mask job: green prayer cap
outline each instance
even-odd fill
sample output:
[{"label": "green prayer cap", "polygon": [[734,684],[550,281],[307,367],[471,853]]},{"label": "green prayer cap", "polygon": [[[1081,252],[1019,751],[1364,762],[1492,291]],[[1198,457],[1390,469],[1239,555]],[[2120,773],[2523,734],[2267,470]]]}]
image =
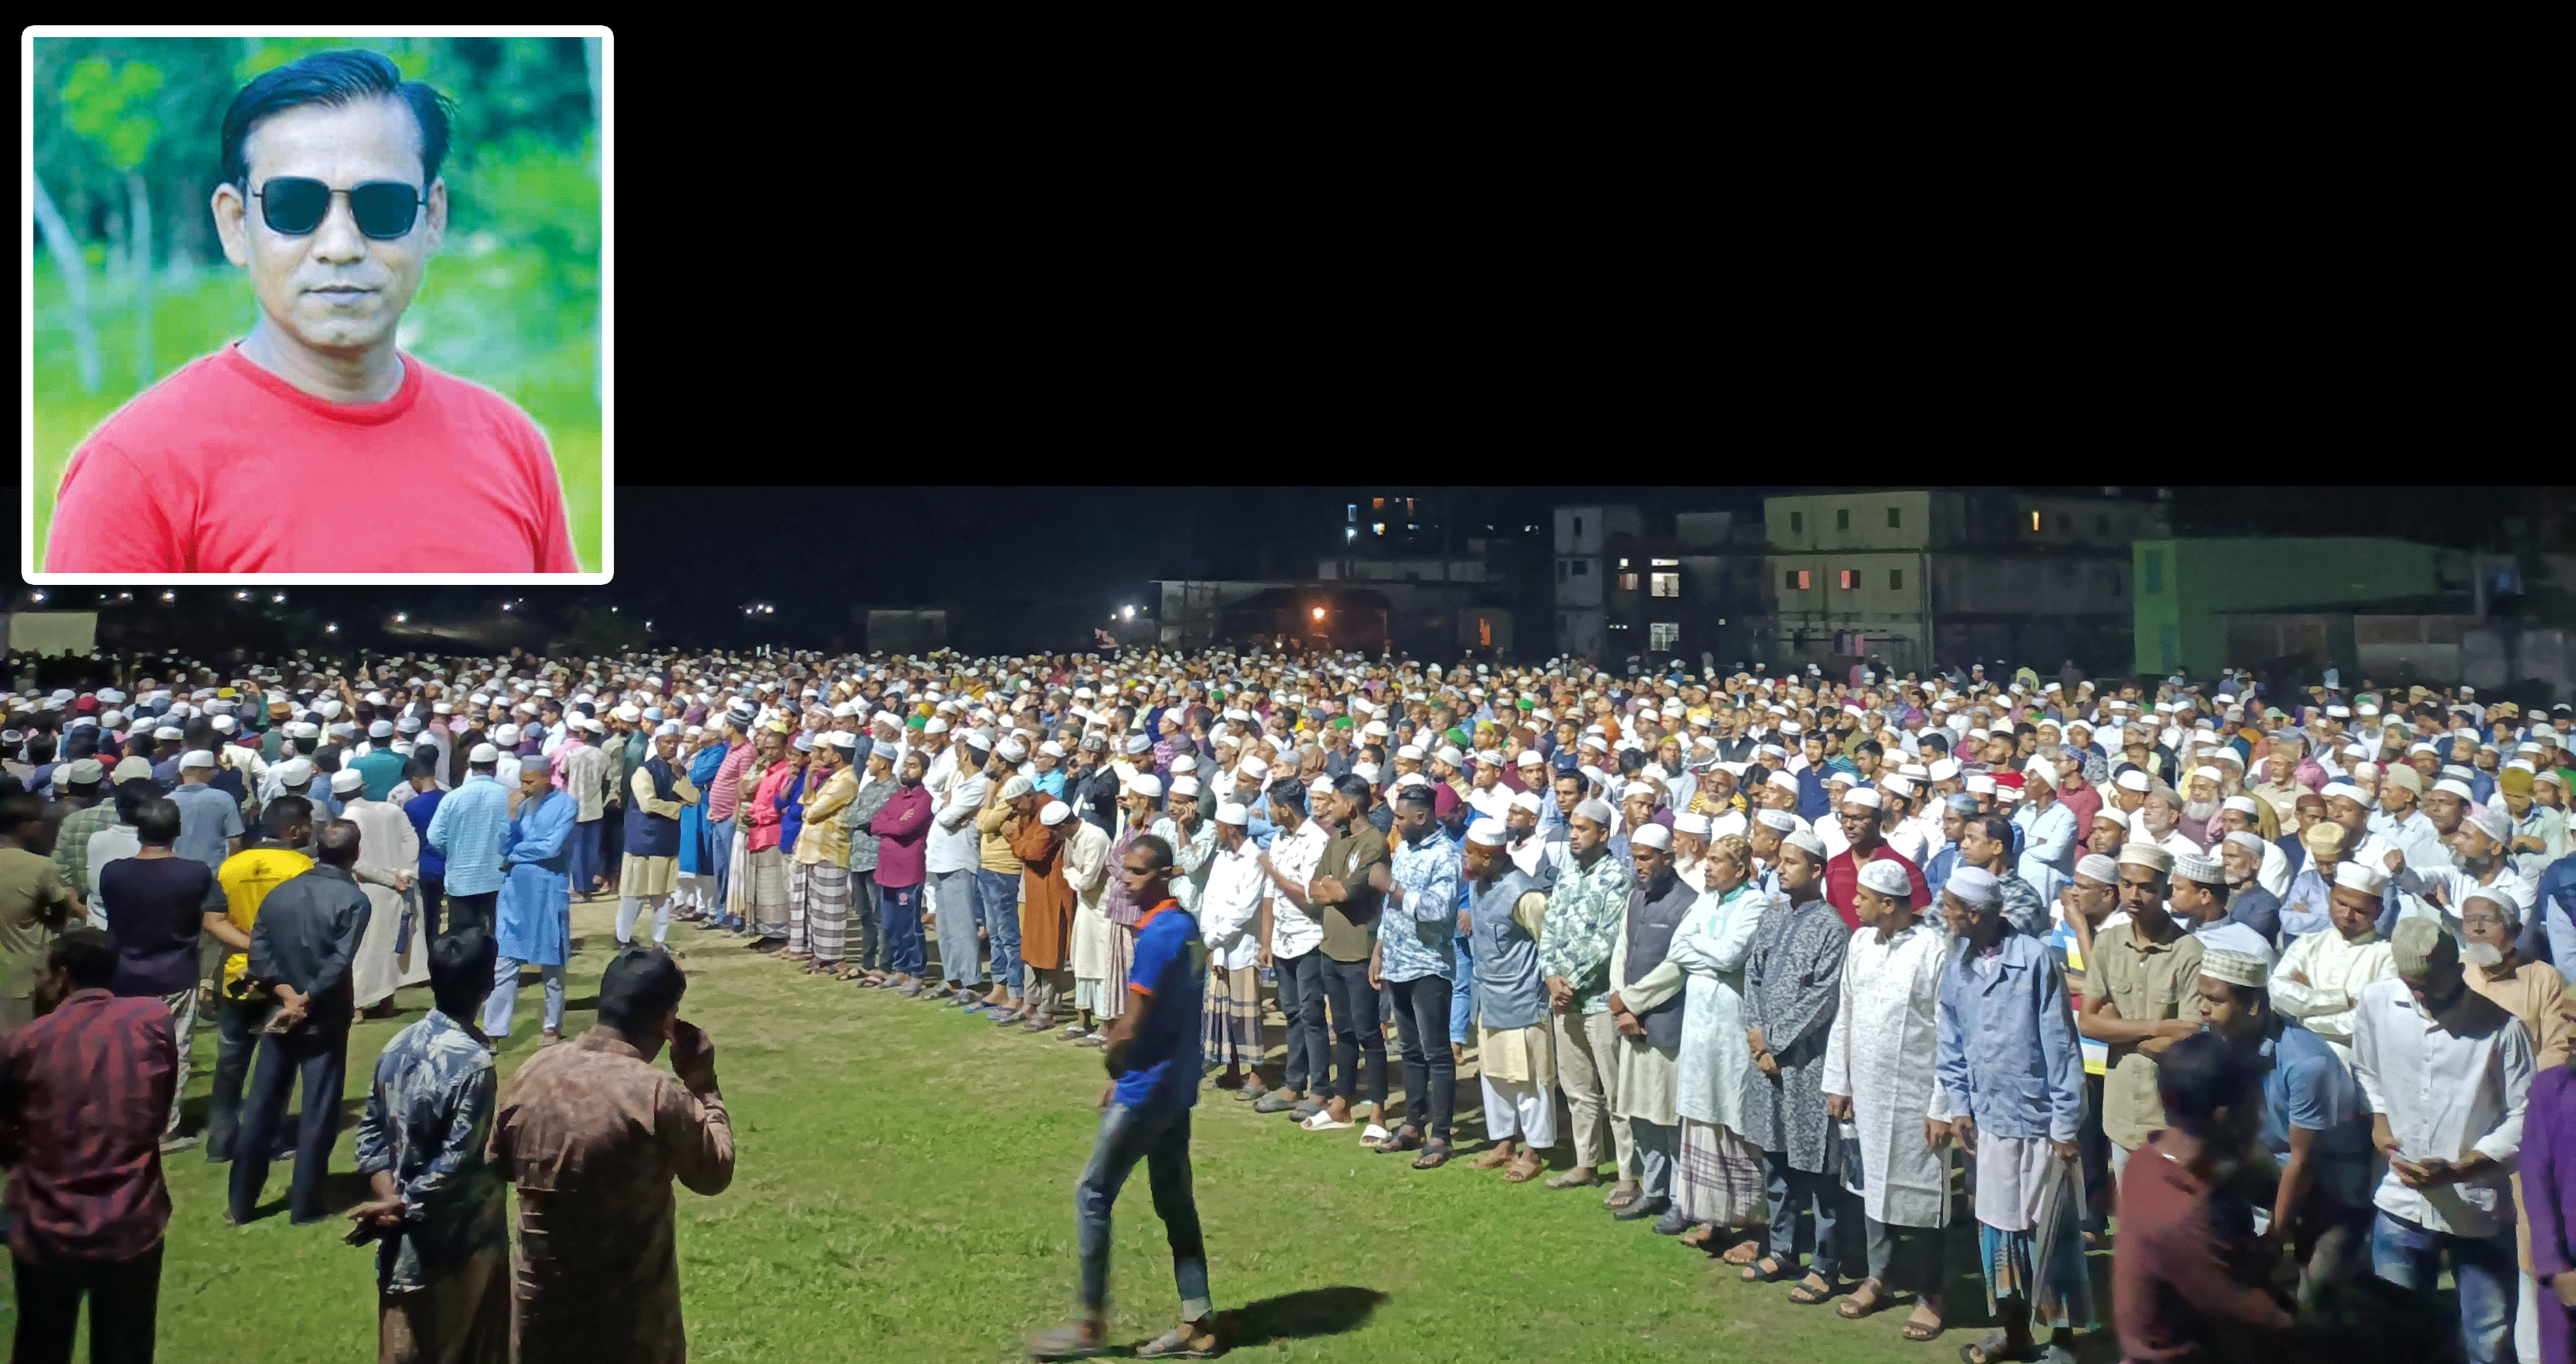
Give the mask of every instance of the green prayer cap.
[{"label": "green prayer cap", "polygon": [[909,718],[906,722],[907,728],[915,730],[925,729],[927,721],[926,717],[916,715]]}]

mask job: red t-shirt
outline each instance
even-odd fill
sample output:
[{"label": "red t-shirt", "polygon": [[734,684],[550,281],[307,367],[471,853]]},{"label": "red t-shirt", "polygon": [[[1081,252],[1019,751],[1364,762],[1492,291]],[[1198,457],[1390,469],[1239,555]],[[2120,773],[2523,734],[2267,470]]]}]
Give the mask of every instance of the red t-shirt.
[{"label": "red t-shirt", "polygon": [[[63,478],[48,539],[45,571],[69,573],[578,573],[557,472],[544,437],[529,418],[503,396],[403,355],[404,378],[398,394],[381,403],[336,404],[301,391],[241,355],[236,344],[190,363],[110,416],[73,456]],[[365,500],[382,496],[385,509],[370,511]]]},{"label": "red t-shirt", "polygon": [[[1852,850],[1847,849],[1826,863],[1826,897],[1850,929],[1857,931],[1860,925],[1856,903],[1857,879],[1861,864],[1856,861]],[[1918,914],[1936,913],[1923,871],[1909,860],[1882,845],[1871,859],[1893,861],[1904,867],[1913,896],[1912,904]]]}]

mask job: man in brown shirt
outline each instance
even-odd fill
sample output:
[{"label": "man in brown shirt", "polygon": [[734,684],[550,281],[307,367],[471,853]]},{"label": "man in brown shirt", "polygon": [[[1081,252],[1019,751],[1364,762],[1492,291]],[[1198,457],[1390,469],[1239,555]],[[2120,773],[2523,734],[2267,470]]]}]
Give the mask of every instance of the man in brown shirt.
[{"label": "man in brown shirt", "polygon": [[4,1036],[36,1017],[31,998],[47,946],[64,927],[73,922],[80,903],[52,858],[54,829],[44,816],[42,803],[32,796],[19,796],[0,805],[0,1036]]},{"label": "man in brown shirt", "polygon": [[2156,845],[2130,842],[2119,851],[2120,901],[2132,920],[2097,934],[2087,960],[2087,991],[2078,1029],[2084,1037],[2109,1043],[2109,1069],[2104,1090],[2102,1125],[2112,1144],[2110,1163],[2115,1182],[2128,1159],[2165,1120],[2157,1095],[2156,1067],[2163,1051],[2175,1041],[2199,1031],[2196,995],[2203,945],[2172,918],[2167,906],[2172,855]]},{"label": "man in brown shirt", "polygon": [[[572,1044],[538,1052],[513,1077],[494,1126],[490,1152],[494,1168],[518,1187],[519,1241],[515,1270],[514,1357],[525,1360],[612,1358],[628,1364],[683,1360],[686,1352],[676,1262],[673,1178],[702,1195],[721,1193],[734,1175],[734,1148],[705,1033],[677,1017],[687,978],[664,949],[637,945],[620,952],[605,971],[599,992],[598,1026]],[[676,1078],[652,1065],[668,1040]]]},{"label": "man in brown shirt", "polygon": [[1357,1099],[1360,1057],[1368,1057],[1369,1139],[1382,1138],[1387,1088],[1385,1036],[1380,1022],[1378,985],[1369,978],[1380,909],[1389,880],[1390,854],[1385,838],[1366,818],[1369,782],[1353,773],[1337,779],[1332,796],[1319,800],[1320,811],[1337,829],[1327,844],[1307,893],[1310,901],[1322,908],[1323,986],[1330,1013],[1333,1072],[1320,1088],[1325,1108],[1303,1122],[1308,1130],[1334,1130],[1351,1126],[1351,1104]]}]

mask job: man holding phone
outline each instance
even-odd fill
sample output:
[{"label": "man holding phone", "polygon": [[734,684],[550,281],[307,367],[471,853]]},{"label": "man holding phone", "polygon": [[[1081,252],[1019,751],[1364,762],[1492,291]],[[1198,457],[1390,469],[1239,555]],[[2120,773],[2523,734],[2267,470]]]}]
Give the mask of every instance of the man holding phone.
[{"label": "man holding phone", "polygon": [[1111,1028],[1103,1052],[1112,1081],[1101,1097],[1102,1124],[1077,1192],[1081,1264],[1078,1322],[1039,1333],[1028,1342],[1031,1356],[1045,1361],[1105,1355],[1111,1212],[1118,1193],[1139,1160],[1146,1162],[1154,1209],[1165,1224],[1181,1301],[1181,1325],[1134,1350],[1142,1358],[1207,1358],[1218,1352],[1204,1249],[1193,1193],[1189,1153],[1190,1121],[1202,1071],[1202,1024],[1207,958],[1198,923],[1172,896],[1173,852],[1168,841],[1150,834],[1138,838],[1123,852],[1118,872],[1143,915],[1136,924],[1133,963],[1125,987],[1131,997]]},{"label": "man holding phone", "polygon": [[[638,945],[619,952],[606,969],[598,993],[598,1025],[571,1044],[539,1051],[513,1076],[494,1123],[489,1157],[499,1176],[519,1187],[516,1332],[521,1359],[614,1358],[636,1364],[683,1360],[686,1352],[677,1269],[673,1179],[705,1196],[723,1192],[734,1174],[734,1146],[706,1035],[677,1016],[687,977],[664,948]],[[653,1066],[666,1041],[672,1046],[672,1073]]]}]

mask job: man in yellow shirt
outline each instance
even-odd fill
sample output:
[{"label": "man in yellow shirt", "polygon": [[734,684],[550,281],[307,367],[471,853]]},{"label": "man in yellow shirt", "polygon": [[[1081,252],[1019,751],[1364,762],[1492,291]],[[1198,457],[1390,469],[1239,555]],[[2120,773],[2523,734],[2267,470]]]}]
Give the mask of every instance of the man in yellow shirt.
[{"label": "man in yellow shirt", "polygon": [[313,858],[298,850],[309,843],[314,816],[310,799],[289,794],[271,801],[262,813],[260,840],[225,859],[216,877],[226,900],[226,910],[203,915],[204,928],[228,948],[220,975],[216,1064],[209,1104],[206,1147],[209,1163],[228,1163],[239,1122],[241,1099],[259,1033],[276,1007],[277,1000],[245,980],[250,934],[264,899],[279,884],[314,867]]}]

